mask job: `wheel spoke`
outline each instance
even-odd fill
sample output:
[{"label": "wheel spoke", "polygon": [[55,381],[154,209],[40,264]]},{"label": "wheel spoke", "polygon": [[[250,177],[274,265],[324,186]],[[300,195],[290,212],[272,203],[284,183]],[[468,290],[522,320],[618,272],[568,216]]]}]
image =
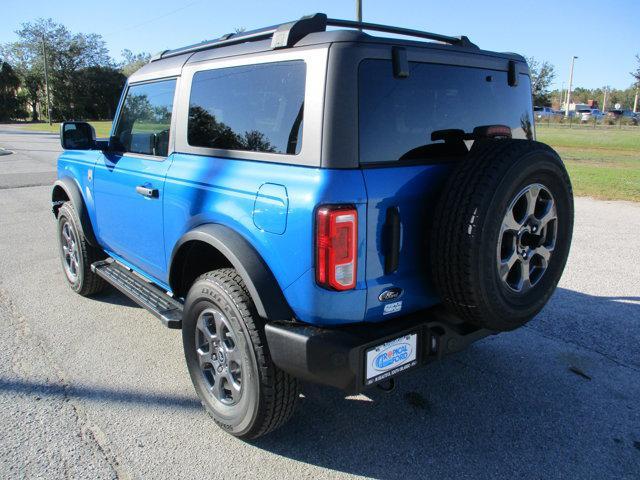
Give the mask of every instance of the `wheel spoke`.
[{"label": "wheel spoke", "polygon": [[226,385],[230,390],[233,401],[239,400],[241,389],[241,385],[235,381],[232,375],[228,371],[224,377],[226,380]]},{"label": "wheel spoke", "polygon": [[215,383],[212,392],[217,399],[225,403],[228,403],[227,396],[225,389],[225,377],[221,375],[218,375],[214,377],[215,379]]},{"label": "wheel spoke", "polygon": [[71,240],[69,232],[69,228],[68,223],[65,223],[62,229],[62,234],[66,242],[69,244]]},{"label": "wheel spoke", "polygon": [[216,333],[211,331],[209,321],[211,317],[211,313],[206,311],[199,316],[197,323],[197,328],[208,340],[212,341],[216,341],[217,337]]},{"label": "wheel spoke", "polygon": [[215,324],[215,328],[217,337],[220,342],[224,344],[225,332],[227,329],[224,319],[221,313],[217,311],[214,311],[213,316]]},{"label": "wheel spoke", "polygon": [[517,232],[522,226],[522,223],[518,222],[515,218],[513,213],[513,209],[511,208],[504,217],[502,225],[502,232],[509,231],[513,231]]},{"label": "wheel spoke", "polygon": [[500,263],[499,270],[500,276],[503,281],[506,279],[513,266],[518,259],[518,256],[515,250],[514,250],[508,259],[502,259]]},{"label": "wheel spoke", "polygon": [[550,200],[547,210],[540,220],[540,228],[542,228],[546,227],[548,223],[552,220],[556,220],[558,218],[558,214],[556,212],[556,207],[552,200],[551,202]]},{"label": "wheel spoke", "polygon": [[196,350],[197,353],[200,366],[203,367],[206,365],[212,365],[212,361],[211,352],[209,351],[204,351],[201,347]]},{"label": "wheel spoke", "polygon": [[529,260],[521,260],[521,276],[519,286],[519,292],[525,292],[531,288],[530,271],[530,267]]},{"label": "wheel spoke", "polygon": [[527,218],[534,215],[536,205],[540,191],[540,186],[536,185],[532,185],[526,190],[525,194],[527,202],[527,207],[526,214]]},{"label": "wheel spoke", "polygon": [[551,252],[553,251],[553,248],[545,246],[539,246],[532,252],[536,254],[543,258],[545,262],[545,267],[548,263],[551,256]]},{"label": "wheel spoke", "polygon": [[239,352],[239,350],[235,347],[230,349],[223,343],[224,347],[223,347],[226,357],[227,355],[228,362],[232,362],[232,361],[238,364],[239,366],[241,363],[241,358]]}]

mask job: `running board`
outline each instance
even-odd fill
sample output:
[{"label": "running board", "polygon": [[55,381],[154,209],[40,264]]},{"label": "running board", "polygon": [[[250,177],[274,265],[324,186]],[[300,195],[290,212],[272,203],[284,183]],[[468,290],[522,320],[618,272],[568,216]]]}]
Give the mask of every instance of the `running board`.
[{"label": "running board", "polygon": [[120,291],[136,303],[143,307],[160,319],[167,328],[181,329],[183,305],[168,295],[164,290],[149,282],[110,258],[106,260],[96,262],[91,265],[91,270],[100,277]]}]

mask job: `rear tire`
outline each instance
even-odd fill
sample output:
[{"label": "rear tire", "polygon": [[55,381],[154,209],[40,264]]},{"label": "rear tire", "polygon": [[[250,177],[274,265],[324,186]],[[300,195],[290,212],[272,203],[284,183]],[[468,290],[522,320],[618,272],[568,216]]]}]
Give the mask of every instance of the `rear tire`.
[{"label": "rear tire", "polygon": [[190,289],[185,302],[182,331],[185,356],[191,379],[203,406],[221,428],[235,436],[244,439],[253,439],[266,434],[284,424],[293,414],[299,394],[298,381],[276,367],[271,360],[262,321],[256,312],[254,305],[242,279],[233,268],[224,268],[207,273],[199,277]]},{"label": "rear tire", "polygon": [[506,331],[522,326],[540,311],[554,292],[567,260],[573,229],[573,200],[571,184],[565,168],[557,153],[545,144],[523,140],[477,140],[469,154],[448,179],[436,209],[431,236],[431,258],[432,276],[437,290],[448,309],[464,320],[495,331]]},{"label": "rear tire", "polygon": [[106,257],[101,249],[88,244],[77,213],[71,202],[66,202],[59,208],[57,217],[58,223],[57,228],[59,249],[63,270],[68,284],[75,292],[83,296],[90,296],[101,291],[106,285],[105,281],[91,271],[91,264]]}]

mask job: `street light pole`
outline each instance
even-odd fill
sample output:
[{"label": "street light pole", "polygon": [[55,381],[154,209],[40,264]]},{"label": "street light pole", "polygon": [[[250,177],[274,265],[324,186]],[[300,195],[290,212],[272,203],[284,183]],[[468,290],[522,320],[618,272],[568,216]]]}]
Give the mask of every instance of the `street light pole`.
[{"label": "street light pole", "polygon": [[52,125],[51,113],[50,98],[49,92],[48,73],[48,68],[46,51],[45,44],[45,38],[43,34],[42,38],[42,49],[44,60],[44,65],[45,87],[46,92],[47,114],[49,125]]},{"label": "street light pole", "polygon": [[573,77],[575,60],[579,57],[573,55],[572,59],[570,72],[569,83],[568,87],[567,94],[565,109],[565,116],[569,117],[569,109],[571,93]]}]

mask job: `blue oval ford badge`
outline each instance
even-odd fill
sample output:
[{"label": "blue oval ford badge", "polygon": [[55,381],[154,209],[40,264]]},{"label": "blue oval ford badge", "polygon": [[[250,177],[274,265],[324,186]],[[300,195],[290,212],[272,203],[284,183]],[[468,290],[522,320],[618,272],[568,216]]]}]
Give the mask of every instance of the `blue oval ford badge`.
[{"label": "blue oval ford badge", "polygon": [[399,297],[402,292],[402,289],[397,287],[394,287],[387,289],[380,293],[379,297],[378,297],[380,302],[385,302],[396,298]]},{"label": "blue oval ford badge", "polygon": [[405,360],[411,355],[412,351],[411,345],[407,343],[400,343],[395,345],[389,349],[382,352],[376,356],[373,363],[376,370],[387,370],[392,366]]}]

